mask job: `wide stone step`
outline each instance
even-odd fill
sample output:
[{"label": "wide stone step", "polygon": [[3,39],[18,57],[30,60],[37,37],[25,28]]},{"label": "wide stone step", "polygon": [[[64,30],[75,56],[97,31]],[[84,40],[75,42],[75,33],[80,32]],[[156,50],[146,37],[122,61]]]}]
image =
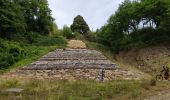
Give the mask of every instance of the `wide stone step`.
[{"label": "wide stone step", "polygon": [[22,69],[25,70],[52,70],[67,69],[101,69],[112,70],[116,69],[116,65],[114,64],[110,64],[112,63],[108,64],[100,63],[101,64],[93,63],[90,64],[89,62],[88,64],[86,63],[82,64],[84,63],[70,63],[70,64],[68,63],[66,64],[38,64],[30,65]]},{"label": "wide stone step", "polygon": [[[32,65],[45,64],[74,64],[78,63],[85,64],[94,64],[92,63],[97,64],[106,64],[113,63],[108,60],[58,60],[56,61],[37,61],[33,63],[29,64]],[[29,66],[29,65],[28,64],[28,66]]]},{"label": "wide stone step", "polygon": [[82,49],[84,50],[80,49],[76,49],[66,50],[59,49],[61,50],[56,50],[53,52],[51,52],[47,55],[58,55],[56,54],[62,55],[67,54],[65,55],[73,54],[71,55],[80,54],[88,54],[86,55],[90,54],[97,55],[103,55],[99,52],[94,50]]},{"label": "wide stone step", "polygon": [[49,54],[43,57],[57,57],[68,56],[72,56],[70,57],[75,56],[81,56],[79,57],[88,56],[99,56],[99,57],[104,55],[92,53],[91,54],[81,53],[57,53],[59,54],[55,53],[53,54]]},{"label": "wide stone step", "polygon": [[96,50],[90,49],[75,49],[68,48],[64,49],[58,49],[54,50],[54,52],[58,52],[61,51],[59,52],[71,51],[75,51],[78,52],[76,51],[80,52],[87,51],[92,52],[96,52]]},{"label": "wide stone step", "polygon": [[42,57],[47,57],[45,58],[50,57],[88,57],[90,56],[95,57],[99,57],[97,58],[101,57],[105,57],[103,55],[97,54],[92,53],[94,54],[82,54],[78,53],[72,54],[65,54],[59,53],[61,54],[51,54],[53,55],[49,54],[45,56]]},{"label": "wide stone step", "polygon": [[38,60],[41,61],[51,61],[64,60],[106,60],[106,57],[44,57]]},{"label": "wide stone step", "polygon": [[91,54],[87,53],[57,53],[53,54],[49,54],[43,57],[75,57],[73,56],[78,57],[87,57],[91,56],[98,57],[104,57],[104,56],[100,54],[90,53]]}]

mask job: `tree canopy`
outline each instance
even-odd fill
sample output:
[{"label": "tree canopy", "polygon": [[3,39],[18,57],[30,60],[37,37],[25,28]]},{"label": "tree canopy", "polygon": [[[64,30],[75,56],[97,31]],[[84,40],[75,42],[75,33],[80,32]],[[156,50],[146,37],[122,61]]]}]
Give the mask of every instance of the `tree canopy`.
[{"label": "tree canopy", "polygon": [[77,32],[83,34],[87,33],[89,30],[90,30],[88,25],[82,16],[79,15],[75,17],[72,25],[71,24],[71,29],[73,32]]},{"label": "tree canopy", "polygon": [[[159,42],[166,42],[168,41],[167,37],[169,37],[169,32],[170,25],[169,21],[170,17],[170,1],[168,0],[133,0],[135,1],[129,0],[125,0],[119,7],[115,14],[111,15],[111,16],[108,21],[98,32],[98,36],[103,39],[103,41],[113,48],[117,47],[118,45],[118,51],[122,48],[123,48],[127,46],[130,42],[139,42],[143,44],[151,44]],[[121,48],[119,44],[124,44]],[[139,33],[141,34],[136,34]]]},{"label": "tree canopy", "polygon": [[37,32],[43,34],[48,34],[51,30],[52,32],[53,24],[53,20],[54,20],[51,15],[51,10],[49,9],[47,0],[1,0],[0,3],[1,8],[0,9],[0,14],[1,12],[0,19],[0,36],[2,37],[6,36],[4,37],[10,36],[10,34],[14,34],[19,33],[21,34],[31,32]]},{"label": "tree canopy", "polygon": [[166,3],[162,0],[141,0],[135,1],[125,0],[125,2],[121,5],[120,6],[118,10],[115,14],[111,16],[108,22],[109,26],[111,24],[115,26],[119,25],[116,23],[120,23],[120,27],[118,28],[122,29],[120,31],[124,32],[135,31],[140,28],[150,27],[153,28],[160,28],[162,23],[163,23],[164,19],[164,18],[168,17],[168,4]]},{"label": "tree canopy", "polygon": [[24,31],[26,27],[25,20],[23,17],[22,8],[21,6],[13,2],[10,1],[12,0],[1,0],[0,3],[0,36],[5,36],[8,34],[6,33],[11,33],[11,32],[15,33],[18,32],[22,32]]}]

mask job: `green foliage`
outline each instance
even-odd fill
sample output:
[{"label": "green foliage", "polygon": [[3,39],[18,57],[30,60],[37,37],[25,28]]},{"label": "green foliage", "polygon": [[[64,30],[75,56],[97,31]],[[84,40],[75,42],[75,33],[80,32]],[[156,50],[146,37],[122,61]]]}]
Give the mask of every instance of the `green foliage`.
[{"label": "green foliage", "polygon": [[63,37],[59,36],[53,36],[55,37],[51,36],[52,37],[48,36],[40,35],[39,33],[31,32],[27,34],[27,39],[30,41],[28,42],[35,45],[48,46],[57,45],[64,44],[62,45],[66,44],[66,41]]},{"label": "green foliage", "polygon": [[59,35],[59,32],[57,24],[53,23],[52,35]]},{"label": "green foliage", "polygon": [[72,31],[68,26],[64,25],[62,33],[64,34],[62,35],[68,39],[74,38],[75,35],[74,35]]},{"label": "green foliage", "polygon": [[110,49],[111,48],[105,45],[100,44],[95,42],[86,42],[87,47],[90,49],[95,49],[101,52],[103,53],[101,54],[104,54],[109,60],[114,61],[115,59],[115,55],[114,55],[112,50]]},{"label": "green foliage", "polygon": [[87,32],[89,33],[85,34],[85,39],[91,42],[97,42],[97,34],[94,32]]},{"label": "green foliage", "polygon": [[96,40],[100,43],[105,44],[111,47],[114,52],[117,53],[122,50],[128,50],[132,48],[138,48],[145,47],[151,45],[156,45],[162,43],[170,43],[169,33],[169,29],[170,9],[170,2],[167,0],[136,0],[138,1],[125,0],[119,7],[115,14],[110,17],[107,23],[101,29],[97,31],[98,39]]},{"label": "green foliage", "polygon": [[50,37],[40,36],[37,38],[36,39],[34,44],[36,45],[47,46],[61,45],[66,45],[66,41],[65,38],[64,38],[60,36],[54,37]]},{"label": "green foliage", "polygon": [[[57,25],[54,24],[53,21],[54,20],[51,15],[51,11],[48,4],[47,0],[1,0],[0,3],[0,55],[0,70],[3,70],[8,69],[19,61],[20,61],[28,57],[35,56],[41,54],[41,50],[47,50],[43,48],[39,48],[42,46],[61,46],[65,47],[66,43],[66,41],[63,37],[56,35],[58,36],[49,36],[46,34],[54,33],[58,33],[58,30]],[[33,48],[33,46],[37,46],[37,49]]]},{"label": "green foliage", "polygon": [[21,9],[22,7],[19,5],[13,2],[10,1],[12,0],[1,0],[0,3],[0,15],[1,13],[0,18],[0,37],[8,37],[9,34],[20,32],[24,32],[26,27],[25,20],[23,17],[23,15]]},{"label": "green foliage", "polygon": [[5,41],[0,39],[0,48],[1,46],[0,51],[1,51],[0,54],[0,69],[5,69],[9,66],[10,66],[18,61],[23,58],[26,54],[24,50],[19,44],[15,42],[11,44],[11,42]]},{"label": "green foliage", "polygon": [[24,33],[31,32],[37,32],[43,34],[49,34],[53,29],[53,19],[51,16],[51,10],[49,9],[47,0],[9,0],[1,0],[0,3],[1,8],[0,9],[1,16],[0,17],[0,37],[3,37],[12,38],[12,40],[15,33],[18,37],[18,33],[23,36]]},{"label": "green foliage", "polygon": [[[44,48],[50,49],[49,45],[50,46],[57,46],[55,45],[65,47],[66,45],[66,40],[62,37],[48,37],[40,35],[37,33],[33,33],[38,35],[37,36],[36,38],[36,36],[31,40],[33,40],[32,45],[24,43],[14,42],[16,41],[10,41],[2,39],[0,39],[0,71],[3,70],[9,69],[11,66],[20,61],[27,58],[33,57],[35,56],[36,58],[36,55],[40,55],[43,50],[47,50]],[[43,48],[41,47],[42,45],[43,47]],[[48,50],[47,52],[49,52]],[[47,46],[49,47],[46,47]]]},{"label": "green foliage", "polygon": [[[58,36],[54,37],[50,37],[43,34],[47,34],[50,32],[54,31],[54,27],[56,28],[56,25],[53,24],[53,19],[51,16],[51,10],[49,9],[47,0],[1,0],[0,3],[0,7],[1,6],[0,10],[1,16],[0,14],[0,49],[0,70],[9,69],[12,65],[25,58],[32,56],[39,55],[39,50],[35,50],[35,47],[34,49],[29,51],[29,47],[31,48],[33,47],[29,45],[32,44],[33,45],[40,46],[45,46],[64,45],[66,44],[66,40],[62,37],[58,37]],[[2,39],[1,38],[7,38],[16,41],[11,41]],[[30,44],[26,44],[29,43],[31,43]]]},{"label": "green foliage", "polygon": [[77,32],[81,34],[85,34],[90,30],[88,25],[85,21],[82,16],[79,15],[75,17],[74,20],[73,24],[71,25],[71,29],[73,32]]},{"label": "green foliage", "polygon": [[37,32],[43,34],[48,34],[51,30],[52,32],[53,24],[53,18],[51,16],[51,10],[49,9],[47,0],[18,0],[20,1],[15,1],[24,8],[22,10],[24,15],[25,21],[25,22],[27,25],[27,32],[34,31],[32,32]]}]

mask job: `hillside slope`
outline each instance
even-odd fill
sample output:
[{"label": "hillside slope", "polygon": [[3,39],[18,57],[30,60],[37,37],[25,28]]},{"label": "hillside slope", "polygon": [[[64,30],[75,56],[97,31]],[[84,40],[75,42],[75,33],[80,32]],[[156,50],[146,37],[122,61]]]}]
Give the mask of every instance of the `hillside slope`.
[{"label": "hillside slope", "polygon": [[121,52],[116,56],[117,61],[118,61],[124,64],[128,65],[133,66],[145,72],[150,73],[153,75],[156,73],[158,73],[162,68],[162,66],[166,64],[166,62],[168,67],[170,64],[170,46],[155,46],[153,47],[149,47],[137,50],[133,50]]}]

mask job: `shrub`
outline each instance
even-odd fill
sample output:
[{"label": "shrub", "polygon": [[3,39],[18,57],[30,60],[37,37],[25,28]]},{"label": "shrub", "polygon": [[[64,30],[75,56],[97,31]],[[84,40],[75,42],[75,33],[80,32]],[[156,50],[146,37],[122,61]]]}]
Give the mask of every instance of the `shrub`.
[{"label": "shrub", "polygon": [[75,36],[72,31],[68,26],[64,25],[62,33],[64,34],[62,35],[68,39],[74,38]]},{"label": "shrub", "polygon": [[156,86],[156,80],[155,79],[151,79],[150,82],[151,87],[152,86]]},{"label": "shrub", "polygon": [[1,71],[3,69],[5,69],[9,66],[15,63],[15,59],[14,58],[11,54],[7,53],[0,53],[0,67]]},{"label": "shrub", "polygon": [[133,43],[136,42],[140,41],[148,45],[153,45],[158,44],[162,43],[161,44],[165,43],[169,43],[170,41],[169,35],[168,32],[164,31],[166,30],[160,29],[146,28],[142,29],[136,31],[131,34],[131,35],[133,39]]},{"label": "shrub", "polygon": [[60,36],[56,36],[52,37],[52,36],[41,35],[37,33],[33,32],[30,33],[29,32],[27,38],[29,42],[29,43],[37,45],[45,46],[49,46],[58,45],[56,44],[61,45],[66,44],[66,40],[64,38]]},{"label": "shrub", "polygon": [[96,33],[92,32],[87,32],[89,33],[85,34],[85,39],[91,42],[97,42],[97,38]]},{"label": "shrub", "polygon": [[26,34],[28,35],[26,37],[28,41],[28,43],[32,43],[31,44],[35,42],[37,41],[35,40],[39,37],[39,33],[34,32],[30,32]]},{"label": "shrub", "polygon": [[15,42],[11,42],[4,40],[2,40],[0,41],[4,41],[0,43],[0,52],[1,50],[0,55],[0,69],[6,69],[7,67],[12,65],[16,62],[23,58],[26,54],[25,50],[17,43]]},{"label": "shrub", "polygon": [[48,49],[44,49],[43,45],[44,46],[51,46],[55,45],[65,47],[66,43],[66,42],[65,38],[61,37],[62,36],[57,36],[53,37],[45,36],[34,33],[30,33],[29,35],[32,43],[32,45],[28,44],[24,42],[8,41],[10,40],[1,39],[0,37],[0,71],[3,71],[10,68],[10,66],[11,66],[17,62],[23,59],[32,57],[36,55],[38,55]]},{"label": "shrub", "polygon": [[39,45],[48,46],[57,45],[58,44],[59,45],[66,44],[66,40],[62,37],[48,37],[44,36],[40,36],[35,40],[37,41],[33,44]]}]

